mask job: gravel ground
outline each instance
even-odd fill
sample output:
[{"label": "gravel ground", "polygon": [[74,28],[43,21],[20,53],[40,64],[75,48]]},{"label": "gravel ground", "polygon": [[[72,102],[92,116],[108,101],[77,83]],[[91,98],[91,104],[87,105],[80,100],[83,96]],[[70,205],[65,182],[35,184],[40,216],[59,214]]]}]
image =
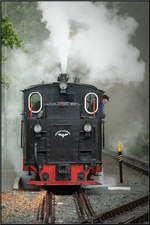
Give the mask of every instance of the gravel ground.
[{"label": "gravel ground", "polygon": [[30,192],[24,191],[26,192],[18,191],[10,191],[12,192],[2,193],[2,223],[5,224],[33,224],[36,222],[37,224],[36,217],[39,203],[41,202],[43,197],[45,194],[45,192],[44,191],[38,192]]},{"label": "gravel ground", "polygon": [[88,193],[90,198],[91,203],[94,209],[97,213],[101,211],[102,212],[106,211],[112,208],[119,206],[128,202],[149,194],[149,181],[148,176],[146,176],[133,169],[128,167],[125,165],[123,165],[123,184],[120,184],[120,180],[118,162],[114,159],[107,155],[103,155],[104,169],[104,177],[103,181],[105,185],[112,186],[121,186],[126,187],[126,186],[131,188],[131,190],[102,190],[104,189],[87,190]]},{"label": "gravel ground", "polygon": [[[103,156],[104,170],[104,177],[101,177],[101,179],[105,185],[112,186],[130,186],[132,190],[115,190],[99,189],[95,189],[87,190],[88,195],[91,203],[96,213],[100,213],[104,212],[138,198],[149,194],[149,181],[148,176],[143,175],[133,169],[123,165],[123,184],[119,184],[119,171],[118,162],[109,156],[104,154]],[[2,193],[2,224],[38,224],[38,221],[36,219],[38,206],[40,202],[45,194],[45,191],[35,192],[31,192],[11,191],[6,193]],[[72,196],[56,196],[56,223],[63,224],[78,223],[78,218],[76,213],[74,201]],[[109,223],[119,223],[115,221],[113,221],[109,221]],[[132,216],[134,216],[136,212],[132,212]]]}]

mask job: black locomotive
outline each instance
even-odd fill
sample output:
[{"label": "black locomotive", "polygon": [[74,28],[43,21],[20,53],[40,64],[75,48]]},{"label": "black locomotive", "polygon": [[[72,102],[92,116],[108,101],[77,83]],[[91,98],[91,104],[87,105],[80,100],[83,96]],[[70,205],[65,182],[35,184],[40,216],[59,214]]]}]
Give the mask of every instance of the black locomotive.
[{"label": "black locomotive", "polygon": [[103,98],[104,92],[91,85],[76,83],[68,83],[68,74],[60,74],[58,78],[58,82],[36,85],[23,90],[24,98],[24,106],[22,124],[21,142],[23,150],[23,170],[29,172],[29,175],[34,172],[36,176],[27,183],[30,184],[47,187],[62,185],[83,185],[100,184],[91,177],[102,171],[102,161],[101,154],[104,142],[103,121],[104,115],[102,110],[103,104]]}]

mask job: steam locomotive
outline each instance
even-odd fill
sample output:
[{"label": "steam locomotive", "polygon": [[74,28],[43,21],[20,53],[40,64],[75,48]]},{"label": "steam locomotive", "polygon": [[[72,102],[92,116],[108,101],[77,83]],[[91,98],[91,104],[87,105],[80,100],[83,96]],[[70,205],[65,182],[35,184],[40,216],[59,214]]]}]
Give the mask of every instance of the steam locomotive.
[{"label": "steam locomotive", "polygon": [[102,150],[104,143],[104,117],[102,100],[103,100],[104,91],[98,89],[92,85],[82,84],[78,82],[71,83],[67,82],[69,78],[68,74],[59,74],[57,82],[46,84],[41,84],[32,86],[26,89],[22,90],[24,101],[23,117],[21,123],[21,146],[23,149],[23,171],[28,171],[29,176],[34,173],[35,176],[29,180],[28,184],[36,185],[42,187],[48,188],[53,187],[81,185],[90,185],[99,184],[99,182],[93,179],[93,175],[99,174],[102,170]]}]

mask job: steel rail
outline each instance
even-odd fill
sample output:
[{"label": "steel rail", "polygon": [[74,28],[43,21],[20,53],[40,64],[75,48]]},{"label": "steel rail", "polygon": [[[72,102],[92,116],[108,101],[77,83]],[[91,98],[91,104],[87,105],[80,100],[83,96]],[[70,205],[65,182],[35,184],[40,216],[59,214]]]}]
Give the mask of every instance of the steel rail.
[{"label": "steel rail", "polygon": [[85,189],[84,191],[81,187],[79,190],[75,191],[75,193],[73,195],[76,208],[77,213],[79,217],[80,222],[83,223],[83,222],[86,218],[91,223],[93,223],[93,218],[95,217],[95,213],[91,205],[87,195],[86,194]]},{"label": "steel rail", "polygon": [[[119,207],[118,207],[106,212],[98,214],[95,218],[94,216],[93,222],[96,223],[102,223],[107,219],[112,218],[123,213],[131,210],[137,207],[138,206],[143,205],[148,203],[149,196],[145,196],[143,197],[138,199],[123,205]],[[86,220],[81,223],[88,223],[91,221]]]},{"label": "steel rail", "polygon": [[84,214],[84,213],[80,200],[79,202],[79,197],[77,192],[76,191],[73,195],[73,197],[75,204],[76,210],[79,218],[81,222],[85,219]]},{"label": "steel rail", "polygon": [[38,210],[37,217],[38,222],[39,221],[43,221],[44,215],[44,208],[45,200],[45,196],[42,201],[42,203],[40,203]]},{"label": "steel rail", "polygon": [[[125,155],[123,155],[123,164],[140,172],[147,176],[149,175],[149,167],[148,163],[145,162],[129,156]],[[103,151],[103,154],[107,154],[106,155],[110,156],[116,160],[118,160],[118,155],[117,153],[110,150],[105,150],[107,151]]]},{"label": "steel rail", "polygon": [[95,215],[95,213],[91,205],[88,197],[85,191],[86,190],[81,189],[81,192],[85,203],[89,213],[91,217],[94,217]]},{"label": "steel rail", "polygon": [[40,204],[38,209],[37,220],[43,223],[44,224],[54,224],[55,222],[55,197],[52,193],[52,192],[47,191],[46,195],[43,199],[41,204]]},{"label": "steel rail", "polygon": [[118,223],[121,224],[128,224],[141,223],[147,221],[149,221],[149,213],[147,212],[137,217],[133,217],[125,221]]}]

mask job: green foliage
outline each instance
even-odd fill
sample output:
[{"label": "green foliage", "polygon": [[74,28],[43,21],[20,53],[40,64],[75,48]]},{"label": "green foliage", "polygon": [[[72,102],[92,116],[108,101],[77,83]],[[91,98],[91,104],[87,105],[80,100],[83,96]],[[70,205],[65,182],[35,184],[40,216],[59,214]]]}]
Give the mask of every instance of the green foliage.
[{"label": "green foliage", "polygon": [[[2,30],[1,39],[1,44],[4,48],[5,47],[12,49],[16,47],[18,48],[22,48],[24,51],[24,44],[22,40],[18,37],[18,35],[15,30],[13,25],[8,16],[2,16],[2,23],[1,32]],[[9,88],[10,82],[10,78],[8,74],[2,74],[2,78],[1,82],[3,87],[5,88]],[[6,56],[2,55],[2,64],[3,64],[7,61],[8,57],[9,56]]]},{"label": "green foliage", "polygon": [[[7,14],[13,23],[18,34],[21,39],[23,39],[24,43],[26,44],[30,43],[32,46],[32,42],[33,43],[39,44],[49,36],[49,31],[46,29],[45,24],[44,22],[41,22],[42,17],[42,13],[40,9],[38,9],[38,3],[36,2],[23,2],[17,1],[19,2],[7,2],[6,6],[7,8]],[[2,11],[4,11],[4,6],[2,3]]]},{"label": "green foliage", "polygon": [[[2,16],[2,23],[1,32],[2,30],[1,37],[1,44],[4,48],[5,47],[12,49],[15,48],[15,47],[24,49],[24,44],[22,40],[18,37],[18,35],[15,30],[13,25],[8,16]],[[9,88],[10,83],[10,79],[8,74],[2,74],[2,77],[1,82],[3,87],[5,88]],[[2,55],[2,64],[3,64],[7,61],[8,57],[9,56],[6,56]]]},{"label": "green foliage", "polygon": [[1,77],[2,81],[1,80],[2,87],[7,88],[9,88],[11,82],[10,81],[10,76],[7,74],[2,74],[2,79]]},{"label": "green foliage", "polygon": [[6,62],[8,58],[9,57],[2,56],[2,63]]},{"label": "green foliage", "polygon": [[[38,3],[36,2],[20,2],[22,1],[15,2],[11,1],[13,2],[2,2],[2,14],[7,13],[7,16],[2,16],[2,32],[1,39],[2,47],[7,47],[8,49],[7,53],[8,55],[7,57],[3,56],[2,57],[2,61],[3,65],[6,61],[9,55],[9,48],[10,50],[16,47],[21,47],[26,54],[30,54],[35,50],[29,47],[32,46],[40,46],[40,44],[43,40],[47,39],[49,35],[49,31],[47,30],[44,22],[41,22],[42,17],[42,13],[40,9],[38,9]],[[2,74],[2,86],[6,88],[9,88],[11,81],[11,75]],[[23,46],[28,46],[27,48]]]},{"label": "green foliage", "polygon": [[1,42],[2,46],[9,47],[12,49],[12,48],[17,47],[23,47],[23,42],[18,36],[18,35],[14,29],[13,25],[10,20],[8,16],[2,16],[2,29]]}]

